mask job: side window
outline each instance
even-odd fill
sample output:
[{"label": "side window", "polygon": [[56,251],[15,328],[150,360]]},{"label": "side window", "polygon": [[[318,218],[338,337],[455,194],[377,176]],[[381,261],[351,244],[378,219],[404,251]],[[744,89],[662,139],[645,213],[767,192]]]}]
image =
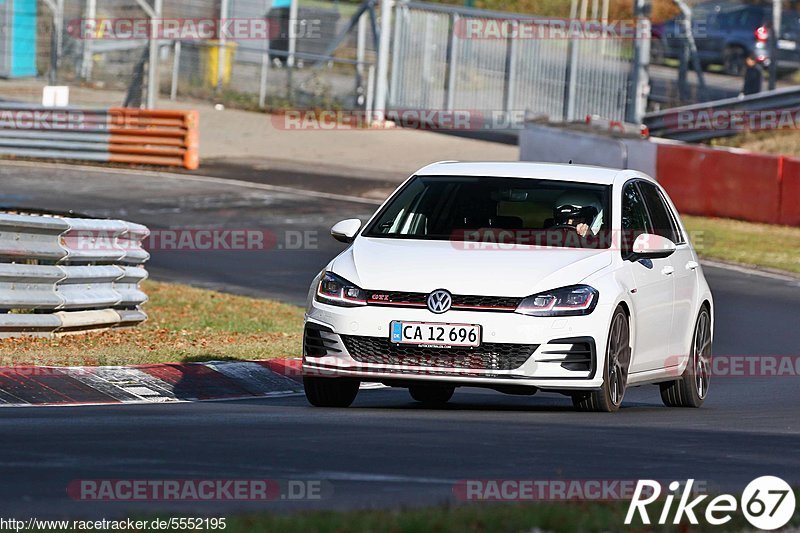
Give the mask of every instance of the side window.
[{"label": "side window", "polygon": [[651,232],[651,227],[644,202],[635,183],[628,183],[624,188],[622,194],[622,235],[620,239],[620,243],[623,254],[630,252],[632,249],[634,240],[641,234]]},{"label": "side window", "polygon": [[653,232],[658,235],[666,238],[679,245],[682,240],[680,231],[678,229],[669,208],[657,187],[651,183],[641,182],[640,188],[649,212],[653,227]]},{"label": "side window", "polygon": [[661,189],[657,192],[669,214],[674,234],[676,238],[673,242],[676,244],[685,244],[687,241],[681,229],[677,213],[670,205],[666,199],[665,194]]}]

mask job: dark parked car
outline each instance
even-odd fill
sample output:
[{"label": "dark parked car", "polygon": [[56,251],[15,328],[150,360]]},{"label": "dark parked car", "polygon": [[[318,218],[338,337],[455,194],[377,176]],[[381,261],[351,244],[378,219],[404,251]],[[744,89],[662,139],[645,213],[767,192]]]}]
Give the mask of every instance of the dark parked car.
[{"label": "dark parked car", "polygon": [[[740,75],[744,73],[746,56],[755,54],[758,60],[767,64],[771,61],[769,40],[772,29],[772,10],[770,5],[752,5],[733,3],[710,2],[696,5],[693,12],[693,31],[702,65],[722,64],[725,72],[732,75]],[[800,18],[795,10],[786,9],[783,13],[781,33],[778,40],[778,67],[782,69],[800,69],[800,49],[797,42],[800,37]],[[665,58],[679,58],[684,42],[684,33],[681,17],[654,26],[651,61],[658,64]]]}]

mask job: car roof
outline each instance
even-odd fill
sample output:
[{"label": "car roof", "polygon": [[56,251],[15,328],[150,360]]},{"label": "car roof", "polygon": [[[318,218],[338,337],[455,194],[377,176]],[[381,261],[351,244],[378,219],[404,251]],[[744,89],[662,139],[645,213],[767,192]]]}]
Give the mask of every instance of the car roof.
[{"label": "car roof", "polygon": [[491,177],[504,177],[540,179],[607,185],[612,185],[619,174],[632,172],[602,167],[583,165],[525,162],[466,162],[446,161],[428,165],[414,174],[421,176],[468,176]]},{"label": "car roof", "polygon": [[724,2],[716,1],[707,2],[699,4],[694,7],[694,12],[705,14],[715,11],[720,14],[722,14],[745,10],[756,11],[761,11],[763,12],[772,10],[772,6],[763,4],[752,4],[744,3],[738,0]]}]

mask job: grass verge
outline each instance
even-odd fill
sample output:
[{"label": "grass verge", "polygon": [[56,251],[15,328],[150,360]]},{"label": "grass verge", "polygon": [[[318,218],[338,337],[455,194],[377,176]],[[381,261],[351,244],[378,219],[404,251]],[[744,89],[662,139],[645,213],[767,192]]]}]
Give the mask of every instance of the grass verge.
[{"label": "grass verge", "polygon": [[682,216],[683,221],[700,256],[705,259],[713,259],[756,267],[780,270],[796,274],[800,273],[800,228],[753,223],[733,220],[690,216]]},{"label": "grass verge", "polygon": [[303,309],[269,300],[227,294],[176,284],[148,281],[144,282],[144,290],[151,297],[145,308],[150,319],[137,328],[105,331],[84,335],[72,335],[55,339],[33,338],[0,339],[0,365],[34,364],[39,365],[120,365],[168,362],[237,359],[265,359],[277,357],[295,357],[300,355]]},{"label": "grass verge", "polygon": [[[630,529],[637,531],[751,531],[755,529],[746,521],[740,509],[731,513],[731,520],[722,526],[705,525],[705,506],[712,497],[708,497],[696,510],[699,525],[692,525],[684,518],[680,525],[644,525],[636,514],[630,527],[623,525],[629,504],[629,500],[610,502],[549,502],[520,504],[474,504],[459,506],[443,506],[419,509],[333,512],[312,512],[285,515],[281,514],[261,514],[229,518],[226,531],[231,533],[257,531],[306,532],[312,533],[361,532],[379,533],[454,532],[523,532],[527,531],[580,532],[620,531]],[[664,503],[656,503],[647,509],[651,520],[658,521]],[[796,513],[785,528],[800,526],[800,514]],[[673,519],[678,504],[672,504],[669,521]]]},{"label": "grass verge", "polygon": [[800,157],[800,131],[786,129],[788,130],[777,130],[757,132],[748,132],[733,136],[716,139],[712,142],[712,146],[718,146],[739,148],[754,152],[787,156]]}]

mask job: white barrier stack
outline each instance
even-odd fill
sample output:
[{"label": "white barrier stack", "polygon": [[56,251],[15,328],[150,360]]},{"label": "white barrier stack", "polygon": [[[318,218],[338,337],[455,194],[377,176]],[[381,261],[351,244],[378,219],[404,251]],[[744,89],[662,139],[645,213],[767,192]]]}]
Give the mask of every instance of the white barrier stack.
[{"label": "white barrier stack", "polygon": [[80,310],[110,308],[118,305],[123,298],[115,289],[114,285],[116,280],[122,277],[123,271],[115,265],[105,266],[69,266],[59,267],[65,272],[65,278],[58,283],[56,288],[64,300],[64,304],[59,309],[68,310]]},{"label": "white barrier stack", "polygon": [[65,251],[60,242],[59,237],[69,229],[69,225],[62,219],[49,217],[22,215],[8,215],[0,214],[0,260],[10,260],[30,258],[58,261],[64,258]]},{"label": "white barrier stack", "polygon": [[150,256],[141,244],[150,231],[144,226],[123,221],[9,214],[0,214],[0,337],[26,335],[49,336],[98,329],[136,325],[148,317],[141,307],[148,298],[139,285],[148,275],[142,265]]},{"label": "white barrier stack", "polygon": [[619,135],[607,132],[603,134],[587,128],[559,128],[529,122],[519,135],[520,161],[531,161],[557,163],[567,163],[571,160],[574,164],[593,165],[614,168],[639,170],[655,178],[656,169],[657,144],[651,141],[635,135]]}]

